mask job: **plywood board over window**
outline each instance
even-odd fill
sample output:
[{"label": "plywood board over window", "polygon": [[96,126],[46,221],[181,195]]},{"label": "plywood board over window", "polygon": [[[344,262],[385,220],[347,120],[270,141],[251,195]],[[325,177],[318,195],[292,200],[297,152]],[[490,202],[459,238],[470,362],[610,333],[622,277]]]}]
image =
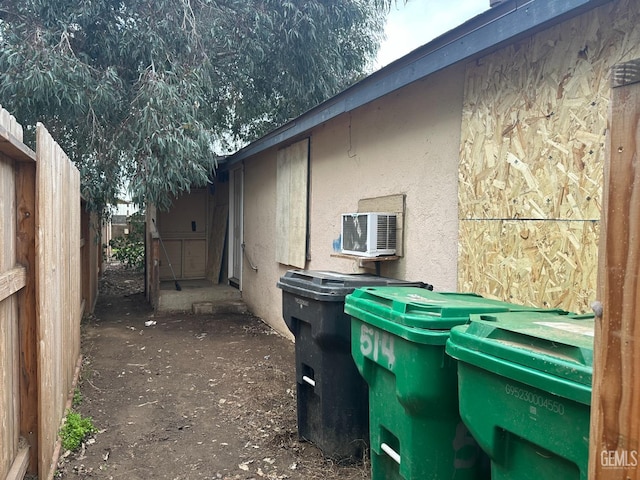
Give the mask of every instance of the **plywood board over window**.
[{"label": "plywood board over window", "polygon": [[307,232],[309,141],[305,139],[278,151],[277,156],[277,188],[276,211],[276,261],[283,264],[301,268],[305,267],[307,255]]},{"label": "plywood board over window", "polygon": [[459,194],[460,230],[458,288],[536,306],[550,305],[573,311],[590,311],[589,304],[595,297],[597,249],[601,211],[605,137],[610,94],[609,68],[617,62],[640,56],[640,3],[629,0],[617,0],[497,51],[468,65],[466,71],[461,144]]}]

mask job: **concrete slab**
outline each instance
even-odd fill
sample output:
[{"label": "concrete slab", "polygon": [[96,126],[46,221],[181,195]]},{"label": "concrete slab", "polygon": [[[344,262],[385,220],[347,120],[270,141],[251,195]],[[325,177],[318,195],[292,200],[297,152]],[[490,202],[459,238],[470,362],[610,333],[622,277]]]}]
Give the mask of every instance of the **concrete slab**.
[{"label": "concrete slab", "polygon": [[227,285],[214,284],[205,280],[177,280],[182,290],[177,290],[173,281],[162,282],[160,286],[158,311],[191,311],[195,313],[219,313],[223,312],[246,313],[247,309],[242,299],[241,292],[237,289]]}]

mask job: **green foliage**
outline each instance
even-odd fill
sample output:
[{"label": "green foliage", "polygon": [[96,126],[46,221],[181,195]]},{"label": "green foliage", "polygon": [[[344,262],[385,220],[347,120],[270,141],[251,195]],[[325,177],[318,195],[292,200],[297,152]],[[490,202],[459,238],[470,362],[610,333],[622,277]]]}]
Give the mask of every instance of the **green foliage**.
[{"label": "green foliage", "polygon": [[123,236],[114,238],[110,240],[109,244],[112,248],[112,253],[115,258],[124,264],[127,268],[131,268],[140,271],[144,269],[144,213],[138,212],[129,217],[129,233]]},{"label": "green foliage", "polygon": [[139,271],[143,269],[144,265],[144,243],[131,240],[128,235],[111,239],[109,243],[112,248],[112,254],[115,259],[119,261],[128,268],[134,269]]},{"label": "green foliage", "polygon": [[69,410],[66,417],[65,422],[59,433],[61,440],[63,449],[73,451],[77,449],[88,435],[97,431],[97,430],[93,424],[92,419],[88,417],[84,417],[79,413]]},{"label": "green foliage", "polygon": [[392,0],[176,0],[80,0],[3,0],[0,6],[0,102],[26,126],[42,121],[81,170],[83,193],[94,209],[104,209],[123,185],[129,185],[136,203],[153,202],[163,208],[169,207],[171,195],[208,183],[215,171],[217,156],[233,150],[327,99],[360,78],[369,68],[379,45],[384,16]]},{"label": "green foliage", "polygon": [[82,402],[82,398],[83,400],[82,394],[79,388],[75,388],[73,397],[72,402],[72,406],[74,407],[78,407]]}]

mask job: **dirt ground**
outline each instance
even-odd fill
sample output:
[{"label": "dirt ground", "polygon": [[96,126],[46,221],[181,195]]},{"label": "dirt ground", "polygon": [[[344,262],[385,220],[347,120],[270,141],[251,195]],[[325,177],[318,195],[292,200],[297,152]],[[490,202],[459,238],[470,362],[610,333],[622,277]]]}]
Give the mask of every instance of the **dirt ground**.
[{"label": "dirt ground", "polygon": [[296,421],[295,353],[293,344],[251,315],[230,314],[220,315],[154,314],[144,299],[142,277],[116,266],[109,266],[100,283],[100,294],[94,315],[84,320],[82,328],[83,367],[79,384],[82,400],[76,410],[92,419],[99,432],[89,438],[77,453],[65,452],[60,459],[56,478],[140,479],[341,479],[350,480],[371,478],[367,460],[351,465],[337,465],[312,444],[298,439]]}]

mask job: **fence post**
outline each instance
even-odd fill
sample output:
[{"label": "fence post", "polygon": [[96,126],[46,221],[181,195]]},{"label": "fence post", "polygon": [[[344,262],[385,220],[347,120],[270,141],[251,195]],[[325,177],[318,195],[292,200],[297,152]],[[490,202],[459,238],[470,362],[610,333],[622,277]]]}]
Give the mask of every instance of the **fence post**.
[{"label": "fence post", "polygon": [[640,60],[636,60],[615,66],[612,71],[612,90],[609,117],[609,132],[605,170],[603,217],[600,248],[598,293],[602,304],[602,313],[599,307],[594,309],[598,315],[596,322],[591,420],[589,473],[590,480],[640,480],[640,382],[640,341],[640,215]]}]

